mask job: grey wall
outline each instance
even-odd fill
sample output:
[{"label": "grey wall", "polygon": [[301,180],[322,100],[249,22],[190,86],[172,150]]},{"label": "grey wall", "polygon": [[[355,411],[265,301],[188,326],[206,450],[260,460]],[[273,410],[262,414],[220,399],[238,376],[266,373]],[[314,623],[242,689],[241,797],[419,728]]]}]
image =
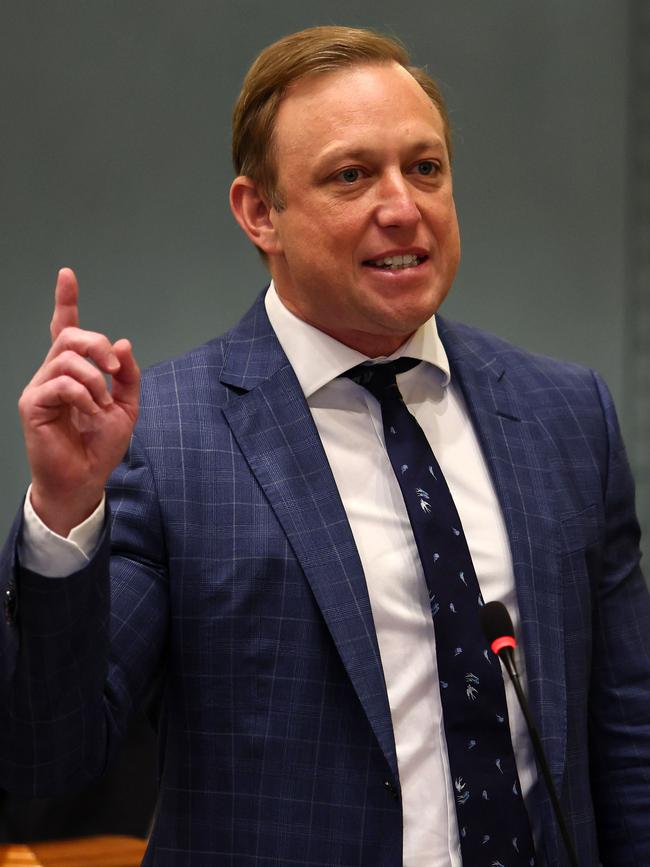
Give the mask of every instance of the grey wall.
[{"label": "grey wall", "polygon": [[142,365],[179,352],[224,330],[243,312],[265,280],[265,273],[229,215],[229,113],[245,68],[261,46],[291,30],[318,23],[362,24],[397,34],[444,85],[456,131],[456,185],[465,255],[447,313],[483,326],[528,347],[595,366],[605,375],[619,403],[623,397],[626,333],[626,187],[627,5],[620,0],[421,2],[378,0],[262,3],[159,0],[0,0],[0,273],[2,300],[0,355],[3,463],[0,467],[0,533],[5,533],[27,479],[14,402],[46,349],[53,283],[58,266],[73,265],[81,281],[83,325],[132,339]]},{"label": "grey wall", "polygon": [[629,29],[630,77],[628,120],[628,171],[627,290],[625,345],[625,422],[631,460],[636,471],[638,501],[646,542],[650,536],[650,221],[650,0],[632,0],[630,7]]}]

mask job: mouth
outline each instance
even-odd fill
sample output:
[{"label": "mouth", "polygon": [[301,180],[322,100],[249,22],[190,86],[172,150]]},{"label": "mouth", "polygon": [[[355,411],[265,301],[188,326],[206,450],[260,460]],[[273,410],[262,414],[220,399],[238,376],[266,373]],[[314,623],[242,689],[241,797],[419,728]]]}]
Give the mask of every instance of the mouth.
[{"label": "mouth", "polygon": [[401,255],[394,255],[365,260],[362,265],[382,270],[394,271],[410,269],[416,267],[429,258],[425,255],[407,254]]}]

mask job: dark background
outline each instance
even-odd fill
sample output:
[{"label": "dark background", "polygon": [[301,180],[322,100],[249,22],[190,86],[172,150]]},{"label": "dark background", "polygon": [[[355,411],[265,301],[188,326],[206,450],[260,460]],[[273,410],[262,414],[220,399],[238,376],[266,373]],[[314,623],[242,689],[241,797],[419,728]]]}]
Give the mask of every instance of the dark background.
[{"label": "dark background", "polygon": [[[3,460],[0,466],[0,534],[6,533],[28,480],[15,403],[46,350],[56,269],[65,264],[74,267],[81,282],[83,326],[131,338],[141,365],[176,354],[223,331],[237,320],[268,279],[228,210],[230,112],[246,67],[263,46],[290,31],[321,23],[369,26],[399,36],[444,87],[455,132],[455,185],[464,248],[463,263],[444,313],[486,328],[528,348],[594,366],[605,376],[615,396],[636,473],[642,521],[650,530],[650,300],[649,296],[650,10],[649,0],[492,0],[425,0],[348,0],[227,3],[189,0],[0,0],[0,285],[1,297],[0,384]],[[85,831],[146,832],[153,789],[153,738],[141,719],[113,778],[80,800],[26,806],[9,799],[0,810],[5,836],[59,836]]]}]

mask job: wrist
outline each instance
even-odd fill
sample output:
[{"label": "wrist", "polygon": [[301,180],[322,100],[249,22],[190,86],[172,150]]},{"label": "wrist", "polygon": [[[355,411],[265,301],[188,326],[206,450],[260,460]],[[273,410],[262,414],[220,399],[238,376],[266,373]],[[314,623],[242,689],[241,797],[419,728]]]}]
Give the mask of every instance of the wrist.
[{"label": "wrist", "polygon": [[43,524],[54,533],[64,538],[68,537],[71,531],[88,519],[96,510],[103,500],[104,494],[104,489],[84,491],[77,491],[73,494],[66,495],[60,492],[55,495],[45,493],[39,489],[36,483],[32,482],[29,494],[31,505],[33,510]]}]

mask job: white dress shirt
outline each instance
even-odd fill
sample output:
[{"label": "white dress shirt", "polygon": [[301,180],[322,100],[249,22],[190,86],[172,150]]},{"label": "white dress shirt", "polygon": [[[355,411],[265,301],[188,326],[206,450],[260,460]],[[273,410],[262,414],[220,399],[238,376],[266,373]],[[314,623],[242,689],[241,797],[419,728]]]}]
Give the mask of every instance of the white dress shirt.
[{"label": "white dress shirt", "polygon": [[[389,699],[402,794],[404,867],[461,867],[457,822],[447,756],[438,681],[434,630],[426,584],[403,498],[385,449],[379,404],[367,390],[339,374],[368,358],[297,318],[282,304],[272,283],[264,299],[271,324],[294,370],[314,418],[350,524],[366,578]],[[459,512],[484,600],[498,599],[508,607],[517,630],[519,619],[511,556],[501,510],[460,390],[450,380],[449,364],[432,317],[390,359],[406,355],[426,362],[398,376],[398,383],[405,402],[424,431],[442,469]],[[20,554],[22,565],[46,575],[66,575],[84,565],[96,545],[104,514],[103,505],[65,540],[48,530],[33,512],[28,496],[25,505],[26,520]],[[506,693],[514,749],[524,799],[529,801],[536,774],[532,749],[513,689],[508,681]],[[524,656],[518,652],[518,664],[525,687]]]},{"label": "white dress shirt", "polygon": [[[272,284],[266,295],[266,309],[275,332],[295,372],[312,413],[347,515],[365,574],[391,710],[402,794],[404,832],[403,867],[460,867],[461,861],[453,790],[449,771],[438,681],[434,630],[427,587],[403,498],[386,451],[379,403],[366,389],[339,375],[368,358],[302,321],[286,310]],[[398,376],[398,384],[405,402],[424,431],[443,472],[459,512],[484,600],[499,600],[509,608],[516,631],[519,623],[511,555],[502,514],[485,461],[459,388],[450,382],[449,364],[433,317],[390,357],[410,356],[426,362]],[[511,683],[506,684],[506,695],[515,754],[523,795],[527,798],[536,779],[532,749]],[[524,662],[519,653],[518,664],[525,682]]]}]

